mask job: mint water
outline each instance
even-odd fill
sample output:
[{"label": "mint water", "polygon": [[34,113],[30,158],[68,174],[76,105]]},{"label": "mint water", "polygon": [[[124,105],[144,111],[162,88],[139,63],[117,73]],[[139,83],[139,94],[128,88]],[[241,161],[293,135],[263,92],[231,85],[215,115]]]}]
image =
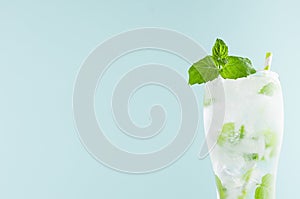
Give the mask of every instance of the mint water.
[{"label": "mint water", "polygon": [[[218,195],[219,199],[275,199],[275,191],[276,171],[281,144],[283,131],[283,103],[281,87],[276,73],[269,71],[260,71],[245,77],[234,79],[226,79],[219,77],[206,83],[204,101],[204,122],[205,132],[208,132],[208,128],[215,125],[212,120],[213,116],[213,108],[218,106],[222,102],[225,109],[223,125],[216,128],[217,130],[215,139],[207,145],[213,148],[210,155],[216,180]],[[224,90],[224,96],[213,90]]]}]

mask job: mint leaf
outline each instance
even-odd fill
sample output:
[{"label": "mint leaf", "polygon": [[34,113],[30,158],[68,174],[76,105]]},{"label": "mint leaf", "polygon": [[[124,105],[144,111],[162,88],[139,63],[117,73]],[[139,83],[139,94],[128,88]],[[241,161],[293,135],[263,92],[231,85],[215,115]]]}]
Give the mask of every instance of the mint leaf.
[{"label": "mint leaf", "polygon": [[262,182],[261,186],[267,187],[268,188],[272,188],[274,182],[274,178],[273,175],[269,174],[267,174],[262,177]]},{"label": "mint leaf", "polygon": [[206,107],[211,105],[215,102],[215,98],[204,98],[203,106]]},{"label": "mint leaf", "polygon": [[264,134],[265,142],[265,147],[267,148],[276,146],[277,142],[277,137],[275,133],[269,130],[267,131],[266,131],[262,134]]},{"label": "mint leaf", "polygon": [[243,139],[245,135],[245,126],[243,125],[241,126],[239,132],[240,130],[240,139]]},{"label": "mint leaf", "polygon": [[250,169],[244,174],[242,178],[244,179],[246,183],[248,183],[251,177],[253,170],[253,168]]},{"label": "mint leaf", "polygon": [[215,175],[215,178],[216,182],[219,195],[219,198],[222,199],[226,199],[227,197],[227,189],[223,186],[221,181],[217,175]]},{"label": "mint leaf", "polygon": [[222,128],[221,132],[218,137],[217,142],[219,145],[223,145],[225,143],[229,141],[231,141],[237,136],[233,136],[235,135],[235,124],[231,122],[227,123],[225,123]]},{"label": "mint leaf", "polygon": [[255,195],[255,199],[268,199],[272,198],[274,190],[274,179],[273,175],[269,174],[267,174],[262,177],[262,181],[260,185],[256,188]]},{"label": "mint leaf", "polygon": [[222,128],[222,133],[224,133],[233,132],[235,129],[235,124],[232,122],[228,122],[230,123],[225,123]]},{"label": "mint leaf", "polygon": [[234,56],[228,56],[227,58],[227,62],[224,66],[220,71],[221,76],[226,79],[235,79],[243,77],[247,77],[247,76],[256,72],[256,71],[252,66],[252,65],[251,61],[247,58],[238,57]]},{"label": "mint leaf", "polygon": [[242,193],[239,197],[238,195],[238,199],[246,199],[247,193],[246,189],[244,189],[243,188]]},{"label": "mint leaf", "polygon": [[244,181],[242,192],[240,196],[239,195],[238,199],[246,199],[247,195],[247,190],[246,188],[251,178],[253,170],[255,169],[253,168],[249,169],[242,177],[242,178],[245,182]]},{"label": "mint leaf", "polygon": [[277,144],[278,142],[276,133],[269,130],[264,132],[263,132],[265,143],[265,147],[266,149],[270,149],[271,151],[269,155],[271,159],[273,157],[277,154]]},{"label": "mint leaf", "polygon": [[227,60],[226,61],[228,54],[228,48],[224,41],[220,39],[217,39],[212,49],[212,56],[215,62],[218,67],[220,66],[224,66],[226,64]]},{"label": "mint leaf", "polygon": [[266,188],[262,186],[260,186],[256,188],[255,193],[255,199],[271,199],[269,190]]},{"label": "mint leaf", "polygon": [[191,66],[188,72],[189,74],[189,84],[192,85],[197,83],[199,84],[207,82],[212,80],[218,77],[219,73],[219,72],[211,56],[207,56],[195,63]]},{"label": "mint leaf", "polygon": [[217,140],[217,144],[222,145],[226,143],[235,144],[236,144],[243,138],[245,134],[245,130],[243,124],[240,129],[239,131],[235,130],[235,124],[233,123],[234,122],[224,123],[222,129]]},{"label": "mint leaf", "polygon": [[243,156],[246,161],[255,161],[259,159],[259,157],[258,153],[250,153],[248,154],[244,154],[244,156]]},{"label": "mint leaf", "polygon": [[268,96],[272,96],[274,93],[276,89],[276,85],[273,83],[271,82],[262,87],[258,93],[261,94],[263,94]]}]

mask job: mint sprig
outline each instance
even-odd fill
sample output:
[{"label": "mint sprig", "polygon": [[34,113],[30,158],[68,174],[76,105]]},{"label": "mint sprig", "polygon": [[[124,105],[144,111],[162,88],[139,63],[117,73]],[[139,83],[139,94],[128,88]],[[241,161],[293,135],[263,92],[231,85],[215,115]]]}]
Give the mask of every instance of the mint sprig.
[{"label": "mint sprig", "polygon": [[247,77],[247,76],[256,72],[252,65],[251,61],[247,58],[240,57],[234,56],[228,56],[228,47],[223,40],[217,39],[212,49],[212,56],[207,56],[195,63],[190,67],[188,72],[189,74],[189,85],[206,83],[206,82],[214,80],[216,78],[220,75],[226,79],[235,79],[243,77]]}]

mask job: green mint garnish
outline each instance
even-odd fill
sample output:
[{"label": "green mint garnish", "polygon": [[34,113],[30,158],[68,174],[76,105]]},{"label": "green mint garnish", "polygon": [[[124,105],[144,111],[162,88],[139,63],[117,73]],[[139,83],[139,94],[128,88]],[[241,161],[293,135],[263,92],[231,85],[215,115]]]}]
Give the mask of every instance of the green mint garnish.
[{"label": "green mint garnish", "polygon": [[273,83],[271,82],[267,84],[260,89],[258,93],[261,94],[269,96],[272,96],[274,93],[276,89],[276,85]]},{"label": "green mint garnish", "polygon": [[215,62],[218,67],[219,68],[227,63],[228,51],[228,47],[223,40],[219,39],[217,39],[212,49],[212,56]]},{"label": "green mint garnish", "polygon": [[200,84],[210,81],[218,77],[219,73],[218,69],[217,69],[215,64],[211,56],[207,56],[195,63],[191,66],[188,72],[189,74],[189,84],[192,85],[197,83]]},{"label": "green mint garnish", "polygon": [[244,58],[235,56],[228,56],[228,48],[224,41],[220,39],[217,39],[212,49],[212,56],[207,56],[192,65],[188,71],[189,75],[189,85],[197,84],[201,84],[215,79],[220,75],[226,79],[235,79],[243,77],[247,77],[247,76],[256,72],[256,70],[252,67],[252,63],[248,58]]},{"label": "green mint garnish", "polygon": [[266,175],[262,177],[262,182],[258,186],[256,189],[255,194],[255,199],[267,199],[272,198],[273,194],[274,182],[274,177],[270,174],[266,174]]},{"label": "green mint garnish", "polygon": [[238,131],[235,129],[235,125],[233,122],[229,122],[224,124],[220,133],[218,137],[217,142],[220,145],[222,145],[226,143],[235,144],[237,144],[243,137],[244,139],[245,133],[245,128],[243,124],[240,129]]},{"label": "green mint garnish", "polygon": [[223,186],[221,181],[217,175],[215,175],[215,178],[218,191],[219,195],[219,198],[222,199],[226,199],[227,197],[227,189]]},{"label": "green mint garnish", "polygon": [[227,62],[220,71],[221,76],[225,79],[235,79],[243,77],[247,77],[247,76],[256,72],[256,71],[253,67],[252,69],[252,64],[250,60],[247,58],[238,57],[234,56],[228,56],[227,60],[228,60]]}]

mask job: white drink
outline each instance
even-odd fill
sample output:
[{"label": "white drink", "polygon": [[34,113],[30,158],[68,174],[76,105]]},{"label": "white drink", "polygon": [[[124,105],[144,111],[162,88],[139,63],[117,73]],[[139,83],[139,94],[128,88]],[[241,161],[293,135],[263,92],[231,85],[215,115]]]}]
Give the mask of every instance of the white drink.
[{"label": "white drink", "polygon": [[[217,134],[213,142],[209,141],[207,147],[214,147],[210,154],[214,171],[215,172],[219,199],[275,199],[275,185],[277,164],[282,140],[283,128],[283,103],[281,87],[276,73],[268,71],[261,71],[244,78],[235,79],[227,79],[219,78],[207,83],[205,91],[204,104],[204,127],[207,134],[209,127],[215,127]],[[223,126],[216,126],[213,119],[213,108],[224,106],[225,112]],[[224,95],[212,91],[220,89],[224,89]]]}]

